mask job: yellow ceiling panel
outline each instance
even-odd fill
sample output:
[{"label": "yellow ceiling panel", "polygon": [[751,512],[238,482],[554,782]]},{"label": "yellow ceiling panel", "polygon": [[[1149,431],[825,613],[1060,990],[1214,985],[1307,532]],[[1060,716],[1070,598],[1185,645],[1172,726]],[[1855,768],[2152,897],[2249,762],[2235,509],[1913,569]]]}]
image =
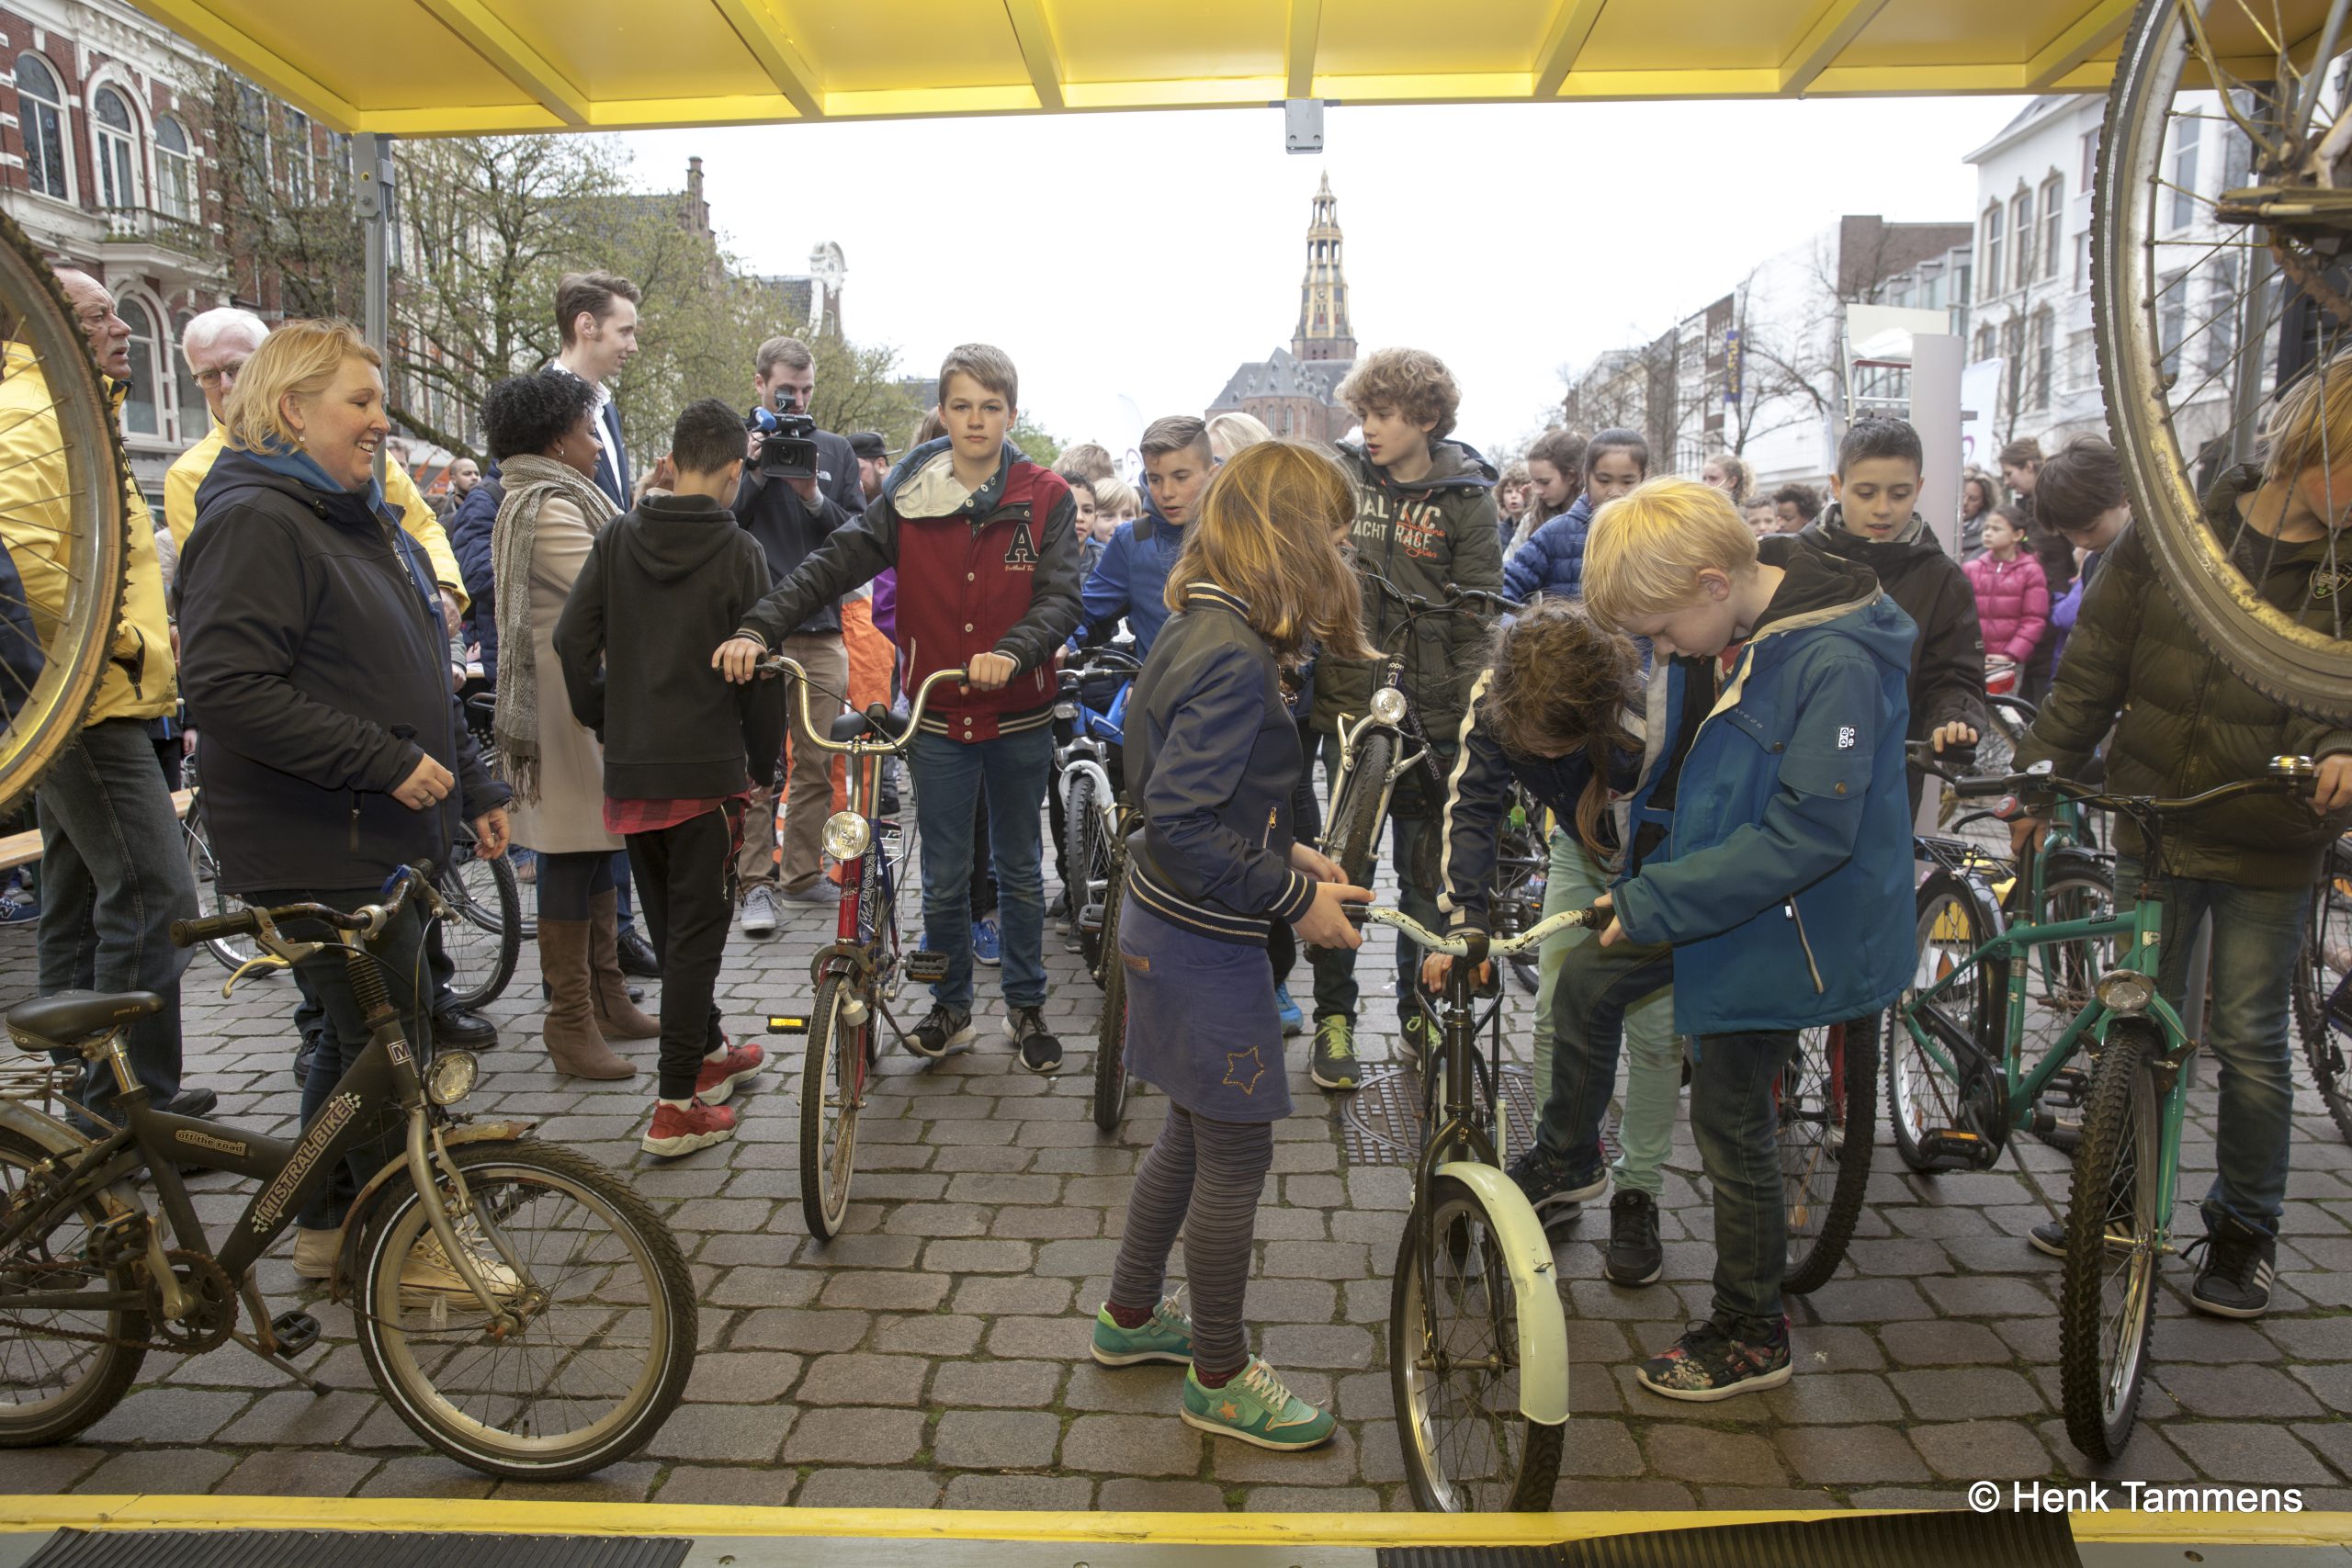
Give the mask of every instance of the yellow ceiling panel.
[{"label": "yellow ceiling panel", "polygon": [[1550,0],[1498,0],[1493,4],[1432,7],[1421,0],[1322,0],[1317,73],[1340,77],[1458,76],[1526,73],[1554,6]]},{"label": "yellow ceiling panel", "polygon": [[[768,0],[782,14],[830,93],[898,92],[1000,86],[1027,83],[1029,75],[1003,0],[788,0],[786,5]],[[665,0],[674,6],[704,5],[709,0]]]},{"label": "yellow ceiling panel", "polygon": [[[728,96],[774,91],[775,85],[718,9],[704,0],[465,0],[473,7],[498,15],[534,51],[549,61],[593,102]],[[461,0],[408,0],[415,4],[451,6]]]},{"label": "yellow ceiling panel", "polygon": [[1772,69],[1781,65],[1823,8],[1818,0],[1743,0],[1737,5],[1718,0],[1619,0],[1604,7],[1575,64],[1576,71],[1654,72],[1662,69]]},{"label": "yellow ceiling panel", "polygon": [[1279,77],[1283,69],[1289,26],[1284,6],[1260,0],[1195,0],[1192,6],[1104,6],[1069,0],[1048,0],[1043,7],[1062,62],[1066,80],[1074,84],[1151,80],[1205,81]]}]

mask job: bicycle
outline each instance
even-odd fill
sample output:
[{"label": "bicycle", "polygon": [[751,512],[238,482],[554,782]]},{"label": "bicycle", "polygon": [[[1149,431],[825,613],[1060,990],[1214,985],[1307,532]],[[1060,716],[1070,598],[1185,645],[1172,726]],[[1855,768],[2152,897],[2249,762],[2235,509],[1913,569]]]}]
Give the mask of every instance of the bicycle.
[{"label": "bicycle", "polygon": [[474,1011],[501,997],[515,973],[525,935],[521,886],[508,856],[488,859],[477,855],[470,829],[459,832],[449,861],[435,876],[435,889],[450,912],[439,921],[444,951],[454,970],[449,986],[458,1010]]},{"label": "bicycle", "polygon": [[[1141,661],[1121,649],[1107,647],[1080,651],[1061,671],[1056,708],[1055,784],[1063,805],[1068,863],[1072,874],[1065,894],[1089,975],[1107,988],[1112,947],[1106,944],[1104,933],[1115,918],[1109,907],[1125,852],[1126,816],[1121,803],[1121,786],[1112,771],[1118,761],[1126,702]],[[1118,683],[1109,702],[1098,710],[1085,700],[1089,677],[1118,677]]]},{"label": "bicycle", "polygon": [[[305,1312],[268,1317],[252,1269],[312,1195],[395,1119],[405,1124],[405,1148],[363,1186],[350,1208],[332,1288],[351,1296],[361,1357],[382,1396],[422,1440],[492,1476],[550,1481],[586,1474],[637,1450],[656,1432],[681,1398],[696,1354],[697,1303],[683,1253],[660,1217],[623,1179],[574,1152],[528,1140],[528,1122],[471,1120],[457,1111],[479,1076],[474,1055],[406,1039],[382,963],[364,949],[412,898],[437,906],[429,874],[409,866],[390,878],[379,902],[348,913],[308,902],[175,923],[175,944],[244,935],[276,963],[339,953],[372,1035],[325,1105],[293,1141],[156,1110],[130,1071],[122,1043],[126,1026],[163,1007],[155,994],[64,992],[8,1010],[9,1035],[26,1052],[66,1051],[110,1066],[119,1099],[94,1138],[17,1100],[0,1104],[0,1352],[35,1341],[62,1345],[61,1353],[0,1354],[0,1448],[52,1443],[89,1427],[125,1395],[151,1350],[197,1354],[233,1339],[317,1393],[327,1389],[288,1359],[317,1341],[320,1325]],[[207,1235],[180,1173],[183,1167],[233,1172],[258,1186],[218,1247]],[[331,941],[291,941],[278,928],[296,919],[333,928]],[[168,1230],[152,1217],[134,1179],[144,1166]]]},{"label": "bicycle", "polygon": [[1446,1511],[1526,1511],[1548,1508],[1561,1461],[1568,1407],[1566,1322],[1550,1241],[1528,1200],[1501,1167],[1498,1156],[1499,998],[1479,1014],[1476,973],[1483,964],[1534,949],[1556,931],[1605,925],[1607,909],[1566,910],[1516,935],[1497,940],[1476,930],[1444,938],[1394,908],[1354,907],[1350,919],[1388,925],[1426,951],[1454,958],[1434,1008],[1440,1025],[1428,1074],[1439,1087],[1418,1161],[1392,1288],[1388,1354],[1407,1479],[1418,1507]]},{"label": "bicycle", "polygon": [[[1951,1125],[1925,1129],[1917,1141],[1921,1153],[1962,1168],[1990,1169],[2014,1131],[2044,1126],[2051,1118],[2036,1100],[2080,1048],[2089,1051],[2084,1123],[2067,1206],[2060,1308],[2061,1394],[2070,1439],[2089,1459],[2111,1462],[2130,1440],[2150,1355],[2159,1259],[2168,1250],[2188,1078],[2184,1069],[2197,1043],[2158,990],[2168,905],[2159,893],[2165,819],[2250,794],[2307,789],[2316,771],[2308,758],[2278,758],[2268,777],[2230,783],[2181,800],[2116,795],[2053,777],[2045,762],[2023,775],[1958,782],[1963,794],[2019,797],[2012,815],[2041,816],[2058,799],[2123,814],[2137,825],[2145,846],[2145,874],[2132,910],[2089,919],[2051,920],[2031,910],[1929,981],[1924,957],[1919,986],[1895,1003],[1892,1021],[1950,1087]],[[2016,961],[2041,948],[2070,942],[2113,942],[2087,999],[2041,1060],[2028,1066],[2020,1056],[2027,994]],[[1966,979],[1990,971],[1993,984],[1964,992],[1971,1018],[1958,1019],[1944,1005]],[[1993,997],[2005,998],[1998,1055],[1979,1043],[1996,1025]]]},{"label": "bicycle", "polygon": [[2294,974],[2291,992],[2299,1034],[2319,1093],[2341,1135],[2352,1144],[2352,1065],[2347,1065],[2345,1039],[2352,1031],[2352,842],[2341,837],[2330,848],[2322,878],[2314,890],[2311,923]]},{"label": "bicycle", "polygon": [[[243,901],[219,886],[218,864],[209,843],[209,832],[203,815],[206,798],[200,779],[191,792],[190,804],[183,824],[183,838],[196,887],[199,909],[216,917],[229,915],[244,908]],[[235,937],[219,937],[204,942],[207,951],[232,974],[242,970],[262,954],[252,943]]]},{"label": "bicycle", "polygon": [[[1490,899],[1492,931],[1494,935],[1506,937],[1519,934],[1541,919],[1550,863],[1548,811],[1514,778],[1509,807],[1498,837],[1496,868]],[[1538,990],[1541,956],[1530,950],[1514,953],[1505,963],[1513,979],[1531,996]]]},{"label": "bicycle", "polygon": [[800,1083],[800,1193],[808,1232],[819,1242],[832,1239],[843,1224],[854,1173],[858,1117],[878,1058],[876,1018],[902,1041],[906,1033],[889,1010],[908,980],[934,981],[945,975],[944,954],[901,952],[899,900],[910,890],[919,900],[922,882],[912,872],[916,838],[911,812],[896,818],[879,814],[880,765],[906,750],[919,728],[934,686],[965,678],[962,668],[935,671],[923,680],[904,718],[881,705],[842,713],[822,728],[810,719],[808,676],[797,660],[779,655],[760,664],[762,674],[792,677],[801,735],[849,759],[847,803],[823,825],[822,847],[844,872],[835,941],[817,953],[810,964],[815,999],[808,1016],[772,1016],[769,1027],[780,1034],[807,1036],[806,1062]]}]

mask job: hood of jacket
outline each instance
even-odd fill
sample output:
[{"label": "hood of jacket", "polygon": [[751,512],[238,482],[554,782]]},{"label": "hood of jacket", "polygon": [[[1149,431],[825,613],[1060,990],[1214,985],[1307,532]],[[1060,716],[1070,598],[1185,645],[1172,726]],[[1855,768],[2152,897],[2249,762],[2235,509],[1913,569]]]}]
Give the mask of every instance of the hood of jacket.
[{"label": "hood of jacket", "polygon": [[1475,448],[1465,443],[1448,437],[1430,442],[1431,468],[1422,478],[1408,485],[1396,482],[1387,470],[1370,460],[1361,443],[1339,443],[1339,450],[1349,457],[1363,482],[1400,495],[1458,491],[1476,492],[1492,490],[1498,481],[1498,471]]},{"label": "hood of jacket", "polygon": [[881,487],[899,516],[916,518],[946,516],[961,510],[973,521],[986,516],[1001,495],[1013,463],[1026,459],[1026,454],[1008,440],[1002,445],[996,474],[977,491],[964,493],[954,479],[952,468],[952,437],[942,435],[910,449],[893,468]]},{"label": "hood of jacket", "polygon": [[1890,538],[1876,541],[1849,532],[1845,525],[1841,504],[1833,502],[1795,536],[1808,541],[1818,548],[1842,559],[1869,568],[1885,586],[1923,562],[1948,556],[1939,540],[1916,511]]},{"label": "hood of jacket", "polygon": [[1883,661],[1907,667],[1913,628],[1883,592],[1882,581],[1867,565],[1811,552],[1796,552],[1783,568],[1783,581],[1747,637],[1750,643],[1773,636],[1820,626],[1877,603],[1894,614],[1893,618],[1902,623],[1899,643],[1883,643],[1890,632],[1884,616],[1866,616],[1845,632],[1866,644]]},{"label": "hood of jacket", "polygon": [[633,523],[619,536],[633,563],[658,581],[676,581],[697,570],[731,546],[735,520],[732,511],[702,495],[649,495],[635,511]]}]

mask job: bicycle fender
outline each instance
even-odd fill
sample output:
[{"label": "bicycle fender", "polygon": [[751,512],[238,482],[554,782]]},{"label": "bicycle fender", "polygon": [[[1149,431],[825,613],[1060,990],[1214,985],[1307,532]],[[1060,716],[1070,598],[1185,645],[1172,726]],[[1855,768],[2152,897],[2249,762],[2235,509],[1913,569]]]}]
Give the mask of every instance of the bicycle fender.
[{"label": "bicycle fender", "polygon": [[1568,1353],[1557,1273],[1550,1242],[1536,1213],[1521,1191],[1503,1170],[1479,1162],[1457,1161],[1439,1165],[1434,1174],[1459,1181],[1478,1195],[1497,1229],[1504,1263],[1510,1272],[1521,1306],[1517,1315],[1521,1411],[1530,1421],[1558,1426],[1568,1418]]},{"label": "bicycle fender", "polygon": [[[389,1181],[408,1175],[407,1156],[403,1153],[391,1158],[367,1182],[348,1208],[331,1287],[332,1299],[342,1301],[356,1265],[356,1255],[375,1200]],[[532,1135],[537,1124],[535,1118],[509,1118],[471,1122],[442,1129],[442,1143],[448,1147],[479,1142],[520,1141]]]},{"label": "bicycle fender", "polygon": [[91,1140],[64,1121],[51,1116],[26,1101],[0,1099],[0,1126],[22,1135],[51,1155],[74,1156],[90,1145]]}]

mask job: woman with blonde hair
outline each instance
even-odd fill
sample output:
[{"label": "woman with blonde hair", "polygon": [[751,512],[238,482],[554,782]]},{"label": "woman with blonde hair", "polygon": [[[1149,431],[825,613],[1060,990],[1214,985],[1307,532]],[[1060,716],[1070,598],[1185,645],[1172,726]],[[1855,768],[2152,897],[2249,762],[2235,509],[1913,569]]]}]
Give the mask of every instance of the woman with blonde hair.
[{"label": "woman with blonde hair", "polygon": [[1227,412],[1207,417],[1206,427],[1213,464],[1221,465],[1245,447],[1273,439],[1273,433],[1261,421],[1249,413]]},{"label": "woman with blonde hair", "polygon": [[[1170,611],[1129,697],[1125,774],[1143,819],[1117,928],[1127,991],[1127,1071],[1167,1093],[1169,1116],[1137,1171],[1108,1299],[1096,1314],[1091,1353],[1110,1367],[1158,1360],[1188,1365],[1181,1416],[1186,1425],[1281,1452],[1313,1448],[1331,1437],[1333,1418],[1292,1394],[1269,1365],[1248,1352],[1243,1311],[1257,1208],[1272,1158],[1273,1124],[1292,1110],[1268,946],[1270,919],[1288,921],[1301,942],[1352,949],[1362,942],[1343,907],[1371,898],[1326,857],[1293,837],[1292,794],[1302,766],[1296,728],[1282,695],[1281,674],[1310,642],[1339,659],[1369,658],[1360,627],[1361,591],[1338,548],[1354,517],[1354,489],[1332,458],[1299,443],[1273,440],[1247,447],[1215,474],[1163,591]],[[1191,1318],[1162,1292],[1169,1253],[1182,1233]]]},{"label": "woman with blonde hair", "polygon": [[1718,453],[1707,458],[1701,475],[1702,482],[1730,495],[1735,507],[1744,507],[1753,486],[1753,471],[1743,458],[1729,453]]}]

